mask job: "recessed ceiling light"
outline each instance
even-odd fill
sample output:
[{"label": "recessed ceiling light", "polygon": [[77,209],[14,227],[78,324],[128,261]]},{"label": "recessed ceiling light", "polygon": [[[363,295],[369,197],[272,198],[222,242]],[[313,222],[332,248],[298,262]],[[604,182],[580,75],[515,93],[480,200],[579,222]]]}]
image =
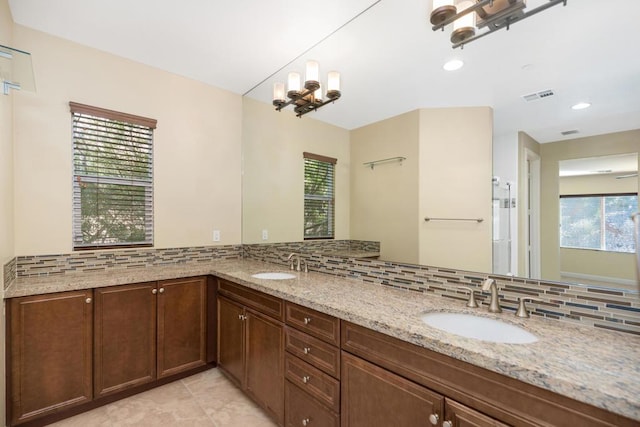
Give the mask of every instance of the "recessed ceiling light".
[{"label": "recessed ceiling light", "polygon": [[447,71],[454,71],[459,69],[463,67],[464,63],[462,60],[456,59],[454,59],[447,62],[443,65],[443,69]]},{"label": "recessed ceiling light", "polygon": [[587,102],[580,102],[570,107],[575,110],[580,110],[588,108],[592,105],[591,104]]}]

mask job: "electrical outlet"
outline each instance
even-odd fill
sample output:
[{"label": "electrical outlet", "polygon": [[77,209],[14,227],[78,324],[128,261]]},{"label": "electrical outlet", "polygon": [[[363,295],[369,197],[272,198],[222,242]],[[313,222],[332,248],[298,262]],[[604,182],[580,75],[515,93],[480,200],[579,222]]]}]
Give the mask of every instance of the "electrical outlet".
[{"label": "electrical outlet", "polygon": [[221,230],[213,230],[213,241],[215,242],[219,242],[221,240],[220,231]]},{"label": "electrical outlet", "polygon": [[269,230],[266,229],[262,230],[262,240],[268,240],[268,231]]}]

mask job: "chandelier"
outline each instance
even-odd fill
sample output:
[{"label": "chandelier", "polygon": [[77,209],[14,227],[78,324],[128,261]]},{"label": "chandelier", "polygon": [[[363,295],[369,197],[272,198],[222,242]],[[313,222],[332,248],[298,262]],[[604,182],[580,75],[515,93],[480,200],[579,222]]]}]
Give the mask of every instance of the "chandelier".
[{"label": "chandelier", "polygon": [[538,7],[525,12],[526,0],[465,0],[461,1],[449,0],[433,0],[433,6],[430,16],[430,21],[433,25],[433,31],[442,29],[453,22],[453,30],[450,38],[453,48],[463,47],[464,45],[503,28],[509,29],[510,25],[516,22],[521,21],[535,14],[561,3],[566,6],[567,0],[549,0]]},{"label": "chandelier", "polygon": [[327,84],[326,99],[323,99],[321,85],[319,81],[319,64],[315,61],[308,61],[306,64],[306,69],[304,86],[301,86],[301,80],[299,72],[289,72],[288,77],[287,91],[285,100],[285,88],[284,84],[279,82],[274,84],[273,91],[273,104],[278,112],[289,105],[293,105],[297,118],[302,116],[340,98],[341,94],[340,89],[340,74],[335,71],[330,71],[327,75]]}]

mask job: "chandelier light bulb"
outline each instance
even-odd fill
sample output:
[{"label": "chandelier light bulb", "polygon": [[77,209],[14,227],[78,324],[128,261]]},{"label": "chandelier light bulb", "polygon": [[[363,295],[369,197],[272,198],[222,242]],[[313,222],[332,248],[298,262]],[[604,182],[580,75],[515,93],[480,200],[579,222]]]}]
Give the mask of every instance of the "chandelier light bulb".
[{"label": "chandelier light bulb", "polygon": [[[475,12],[471,12],[455,20],[453,24],[453,31],[450,39],[453,44],[462,42],[474,36],[475,34],[476,16]],[[466,0],[459,3],[458,6],[459,11],[463,11],[474,5],[474,2]]]},{"label": "chandelier light bulb", "polygon": [[276,103],[284,103],[285,101],[285,87],[284,83],[279,82],[275,83],[274,82],[273,91],[273,102]]},{"label": "chandelier light bulb", "polygon": [[340,93],[340,73],[336,71],[331,71],[328,73],[327,90],[327,97],[333,98],[337,93],[338,97]]},{"label": "chandelier light bulb", "polygon": [[287,87],[288,93],[296,93],[300,92],[301,87],[301,83],[300,74],[297,72],[290,72],[288,75],[288,83]]},{"label": "chandelier light bulb", "polygon": [[305,87],[313,91],[319,84],[319,64],[315,61],[311,60],[306,63],[305,83]]},{"label": "chandelier light bulb", "polygon": [[437,25],[445,21],[455,15],[457,12],[456,6],[454,4],[454,0],[433,0],[432,7],[432,11],[430,15],[430,21],[433,25]]}]

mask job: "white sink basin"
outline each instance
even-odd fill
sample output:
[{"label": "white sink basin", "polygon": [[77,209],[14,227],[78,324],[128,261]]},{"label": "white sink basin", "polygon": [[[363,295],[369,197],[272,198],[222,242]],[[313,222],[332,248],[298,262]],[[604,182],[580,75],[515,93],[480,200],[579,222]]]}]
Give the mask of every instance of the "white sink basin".
[{"label": "white sink basin", "polygon": [[280,280],[291,279],[296,278],[296,275],[288,273],[280,272],[263,272],[265,273],[260,273],[254,274],[251,276],[258,279],[275,280]]},{"label": "white sink basin", "polygon": [[453,313],[430,313],[421,317],[421,320],[428,325],[453,334],[485,341],[515,344],[524,344],[536,342],[539,338],[524,329],[517,326],[494,319],[467,314]]}]

